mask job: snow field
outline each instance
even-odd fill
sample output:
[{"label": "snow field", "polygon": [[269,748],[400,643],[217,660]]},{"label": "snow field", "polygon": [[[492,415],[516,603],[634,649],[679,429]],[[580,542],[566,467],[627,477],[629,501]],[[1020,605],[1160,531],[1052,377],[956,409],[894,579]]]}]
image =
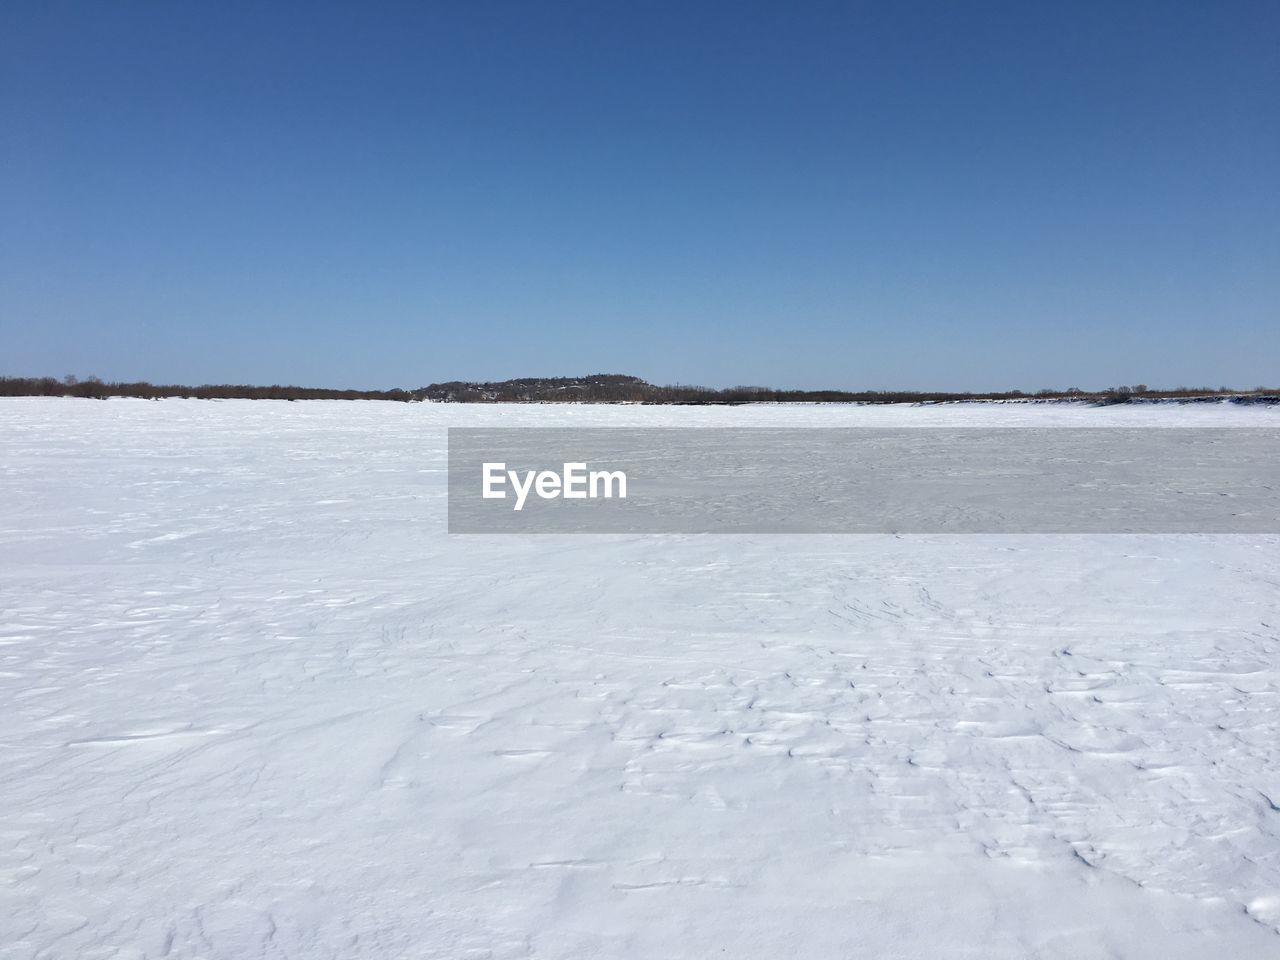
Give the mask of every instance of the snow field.
[{"label": "snow field", "polygon": [[1272,957],[1280,952],[1280,537],[449,537],[443,532],[446,425],[1276,426],[1277,411],[1224,406],[1107,408],[1024,406],[687,408],[403,405],[384,403],[16,400],[0,402],[0,538],[0,958],[577,957]]}]

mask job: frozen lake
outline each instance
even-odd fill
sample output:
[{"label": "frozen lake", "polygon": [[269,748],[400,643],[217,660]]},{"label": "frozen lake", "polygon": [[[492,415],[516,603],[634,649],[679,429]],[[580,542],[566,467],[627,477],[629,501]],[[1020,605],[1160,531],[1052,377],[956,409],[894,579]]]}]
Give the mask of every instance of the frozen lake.
[{"label": "frozen lake", "polygon": [[1199,406],[675,407],[470,406],[349,402],[0,400],[0,748],[0,958],[705,958],[709,957],[1266,958],[1280,955],[1280,537],[1272,535],[452,536],[445,534],[447,426],[1088,427],[1280,427],[1280,409]]}]

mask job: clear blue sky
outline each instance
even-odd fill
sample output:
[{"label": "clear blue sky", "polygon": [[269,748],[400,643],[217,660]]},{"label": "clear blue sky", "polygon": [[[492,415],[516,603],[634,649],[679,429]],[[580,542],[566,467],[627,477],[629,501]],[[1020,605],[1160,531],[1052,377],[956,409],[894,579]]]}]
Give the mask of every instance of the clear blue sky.
[{"label": "clear blue sky", "polygon": [[287,3],[6,1],[0,8],[0,372],[193,382],[287,382],[331,386],[414,386],[437,380],[626,371],[659,382],[858,388],[1094,387],[1125,383],[1255,386],[1280,382],[1280,2],[735,2]]}]

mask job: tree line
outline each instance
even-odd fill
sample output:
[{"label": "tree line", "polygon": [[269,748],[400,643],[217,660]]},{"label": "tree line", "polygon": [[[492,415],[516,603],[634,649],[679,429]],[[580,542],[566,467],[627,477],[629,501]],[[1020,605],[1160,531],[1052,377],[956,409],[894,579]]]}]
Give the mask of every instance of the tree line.
[{"label": "tree line", "polygon": [[373,390],[314,388],[275,384],[268,386],[222,384],[193,386],[170,384],[154,384],[144,381],[124,382],[104,381],[96,377],[80,378],[69,376],[61,379],[50,377],[25,378],[19,377],[0,377],[0,396],[10,397],[29,396],[54,396],[102,399],[109,397],[129,397],[145,399],[180,398],[219,399],[264,399],[287,400],[322,399],[354,400],[358,399],[406,401],[412,399],[410,392],[401,389]]},{"label": "tree line", "polygon": [[523,378],[492,382],[452,381],[413,389],[363,390],[303,387],[292,385],[207,384],[198,386],[106,381],[93,377],[0,377],[0,397],[53,396],[103,399],[108,397],[161,398],[306,400],[311,399],[461,402],[553,402],[721,405],[779,402],[873,403],[921,403],[992,400],[1071,399],[1101,404],[1124,403],[1136,399],[1185,399],[1230,396],[1273,399],[1280,398],[1280,390],[1260,387],[1245,391],[1227,387],[1181,387],[1155,390],[1144,384],[1117,386],[1095,391],[1047,388],[1032,393],[1016,390],[998,392],[785,390],[756,386],[737,386],[719,389],[682,384],[659,386],[630,375],[596,374],[583,377]]}]

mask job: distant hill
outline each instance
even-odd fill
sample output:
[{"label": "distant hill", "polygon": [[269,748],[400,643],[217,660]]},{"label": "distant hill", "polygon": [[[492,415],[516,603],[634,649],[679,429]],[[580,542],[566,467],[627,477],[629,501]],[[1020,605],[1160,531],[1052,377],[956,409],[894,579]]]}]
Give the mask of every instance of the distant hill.
[{"label": "distant hill", "polygon": [[428,385],[412,392],[415,399],[450,402],[640,402],[656,399],[661,389],[637,377],[617,374],[594,374],[580,377],[522,378],[496,382],[453,381]]}]

